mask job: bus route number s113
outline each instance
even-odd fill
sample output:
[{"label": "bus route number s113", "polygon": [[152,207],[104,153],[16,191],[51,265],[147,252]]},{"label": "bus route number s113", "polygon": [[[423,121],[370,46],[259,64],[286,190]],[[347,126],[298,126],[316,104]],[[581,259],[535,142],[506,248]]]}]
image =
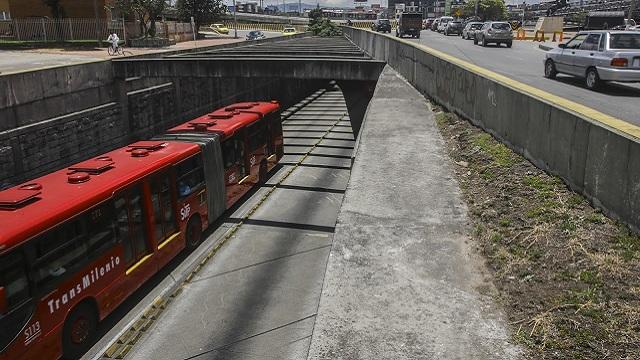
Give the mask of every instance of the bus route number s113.
[{"label": "bus route number s113", "polygon": [[29,345],[34,340],[41,335],[41,327],[39,321],[36,321],[25,329],[24,332],[25,339],[24,343],[25,345]]}]

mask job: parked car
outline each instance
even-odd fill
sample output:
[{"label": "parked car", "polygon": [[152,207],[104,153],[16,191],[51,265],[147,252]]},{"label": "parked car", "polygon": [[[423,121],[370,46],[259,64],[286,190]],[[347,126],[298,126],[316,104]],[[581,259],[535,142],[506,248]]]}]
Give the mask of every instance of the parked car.
[{"label": "parked car", "polygon": [[289,36],[297,34],[297,32],[295,28],[291,27],[285,27],[282,32],[283,36]]},{"label": "parked car", "polygon": [[593,90],[598,89],[605,81],[632,82],[640,82],[640,33],[629,31],[588,31],[578,33],[570,40],[566,44],[562,44],[546,53],[545,58],[545,77],[553,79],[559,73],[567,74],[584,78],[586,87]]},{"label": "parked car", "polygon": [[475,38],[475,32],[480,29],[482,28],[483,24],[482,22],[468,22],[462,31],[462,38],[465,39],[470,40]]},{"label": "parked car", "polygon": [[266,35],[261,31],[258,30],[254,31],[250,31],[246,36],[246,40],[258,40],[266,38]]},{"label": "parked car", "polygon": [[455,34],[459,36],[462,34],[463,26],[462,22],[458,20],[452,20],[447,23],[445,27],[444,34],[448,36],[448,35]]},{"label": "parked car", "polygon": [[210,25],[210,29],[220,34],[229,34],[229,29],[226,25],[217,23],[219,24],[214,24]]},{"label": "parked car", "polygon": [[430,29],[435,19],[433,18],[429,18],[424,20],[423,21],[423,29],[427,30]]},{"label": "parked car", "polygon": [[437,31],[441,33],[443,33],[445,29],[448,22],[453,20],[453,17],[448,16],[444,16],[440,18],[440,21],[438,25]]},{"label": "parked car", "polygon": [[389,19],[376,19],[371,26],[371,30],[378,32],[383,32],[390,33],[391,31],[391,23]]},{"label": "parked car", "polygon": [[491,21],[483,23],[482,29],[475,31],[474,44],[479,44],[486,47],[490,43],[494,43],[498,46],[504,43],[509,49],[512,45],[513,37],[513,32],[509,23],[502,21]]},{"label": "parked car", "polygon": [[436,18],[432,23],[431,28],[429,28],[433,31],[437,31],[438,25],[439,27],[440,18]]}]

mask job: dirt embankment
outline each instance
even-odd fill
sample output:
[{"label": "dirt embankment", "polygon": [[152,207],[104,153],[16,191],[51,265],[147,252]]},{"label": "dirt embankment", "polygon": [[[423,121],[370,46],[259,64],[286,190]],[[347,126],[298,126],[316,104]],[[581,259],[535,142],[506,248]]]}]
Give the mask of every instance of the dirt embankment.
[{"label": "dirt embankment", "polygon": [[546,174],[478,128],[450,113],[438,113],[437,119],[438,126],[447,143],[450,156],[456,164],[456,174],[475,225],[474,236],[494,276],[494,281],[509,318],[514,340],[528,349],[528,357],[534,359],[640,359],[640,237],[630,232],[628,228],[608,218],[588,203],[584,197],[569,190],[559,178]]}]

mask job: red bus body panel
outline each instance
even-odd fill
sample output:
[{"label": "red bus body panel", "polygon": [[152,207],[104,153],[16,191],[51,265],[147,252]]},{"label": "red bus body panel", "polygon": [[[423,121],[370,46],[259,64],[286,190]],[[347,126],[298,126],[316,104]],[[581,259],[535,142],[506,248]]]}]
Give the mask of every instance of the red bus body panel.
[{"label": "red bus body panel", "polygon": [[[0,356],[1,360],[56,359],[62,355],[62,331],[65,320],[74,307],[81,302],[89,300],[96,304],[99,320],[103,319],[186,246],[185,229],[191,216],[200,216],[203,231],[208,225],[207,188],[195,192],[181,200],[176,197],[175,173],[163,173],[177,163],[201,152],[200,146],[195,143],[176,141],[141,141],[96,157],[0,192],[0,255],[5,254],[34,238],[110,199],[122,191],[139,184],[142,191],[143,207],[146,211],[144,233],[149,253],[131,264],[125,264],[124,247],[120,242],[80,270],[61,282],[49,293],[36,295],[34,313],[13,341]],[[273,148],[268,149],[269,144],[259,144],[255,151],[245,151],[244,164],[246,176],[239,178],[239,167],[230,167],[223,175],[227,194],[226,207],[230,207],[259,181],[260,166],[265,159],[270,171],[283,155],[283,140],[280,122],[280,105],[276,102],[247,102],[230,105],[171,129],[167,133],[194,132],[209,132],[219,134],[223,141],[239,134],[245,147],[249,144],[249,135],[245,129],[267,118],[269,135]],[[179,233],[161,240],[156,236],[152,209],[150,180],[151,175],[160,173],[172,175],[172,204]]]},{"label": "red bus body panel", "polygon": [[[245,102],[237,103],[221,108],[168,130],[167,133],[194,132],[206,132],[220,134],[223,142],[240,132],[243,137],[244,144],[248,144],[248,134],[242,130],[253,124],[266,119],[275,119],[280,122],[280,106],[277,101],[269,102]],[[226,207],[230,208],[255,185],[259,182],[260,165],[266,157],[266,145],[245,154],[247,172],[246,176],[241,177],[237,165],[225,170],[224,178],[227,195]],[[270,156],[267,160],[267,171],[273,169],[277,164],[283,153],[283,138],[281,130],[273,140],[279,156]]]},{"label": "red bus body panel", "polygon": [[[163,142],[163,146],[140,157],[133,157],[131,145],[94,158],[113,163],[109,169],[98,175],[91,175],[88,181],[77,184],[69,183],[68,178],[74,166],[46,175],[10,189],[13,193],[24,188],[32,188],[34,183],[42,186],[36,200],[14,210],[0,209],[0,244],[1,254],[99,204],[112,198],[115,193],[141,181],[143,185],[144,200],[149,201],[147,176],[200,152],[198,145],[180,142]],[[180,234],[162,249],[158,249],[158,242],[151,232],[152,226],[146,226],[146,233],[151,254],[147,260],[141,263],[127,276],[123,255],[123,247],[121,243],[61,283],[51,292],[36,298],[36,310],[21,332],[0,357],[4,359],[58,359],[62,353],[61,332],[65,319],[73,307],[82,301],[90,299],[96,303],[100,321],[105,317],[159,269],[185,247],[184,231],[188,219],[177,217]],[[206,220],[207,206],[200,206],[200,194],[192,194],[182,203],[178,203],[177,208],[189,202],[193,214],[200,213]],[[154,221],[151,213],[145,221]],[[148,210],[150,204],[144,204]]]}]

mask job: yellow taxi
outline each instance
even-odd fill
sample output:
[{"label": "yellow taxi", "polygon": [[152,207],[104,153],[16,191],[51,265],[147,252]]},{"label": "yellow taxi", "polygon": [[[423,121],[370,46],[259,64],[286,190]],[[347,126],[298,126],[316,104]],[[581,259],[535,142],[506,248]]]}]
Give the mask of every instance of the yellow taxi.
[{"label": "yellow taxi", "polygon": [[289,36],[297,34],[297,32],[295,28],[291,27],[285,27],[282,32],[283,36]]},{"label": "yellow taxi", "polygon": [[229,29],[226,25],[222,24],[214,24],[210,25],[210,27],[213,31],[218,33],[221,34],[229,34]]}]

